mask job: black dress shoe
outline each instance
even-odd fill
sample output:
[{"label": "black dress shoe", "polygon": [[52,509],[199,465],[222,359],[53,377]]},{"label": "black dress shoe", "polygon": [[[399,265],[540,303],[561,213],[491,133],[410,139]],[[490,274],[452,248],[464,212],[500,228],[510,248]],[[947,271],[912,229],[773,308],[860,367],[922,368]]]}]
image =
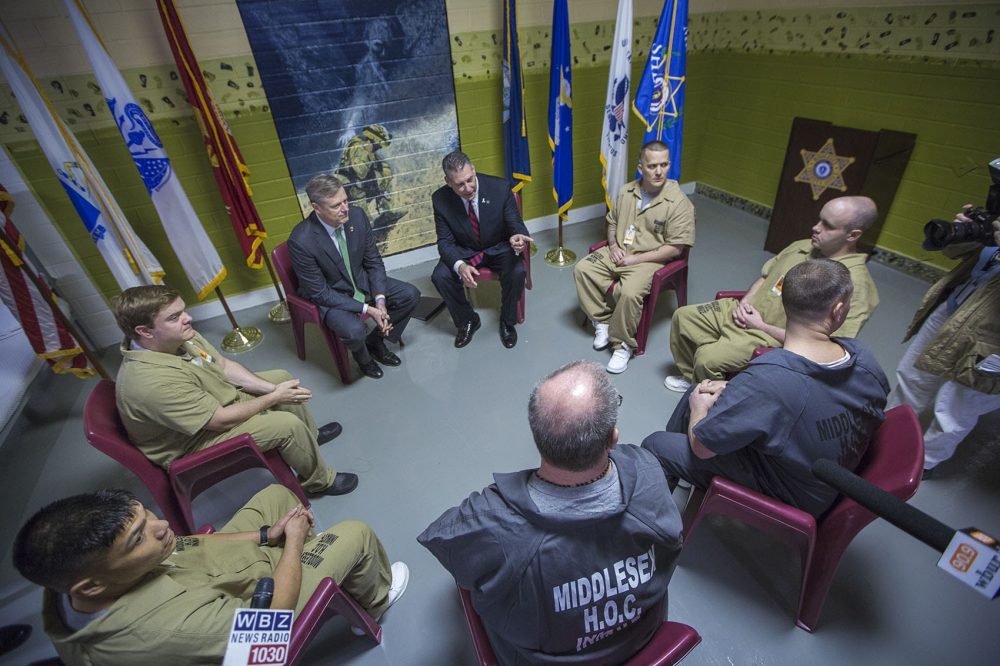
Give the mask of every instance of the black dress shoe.
[{"label": "black dress shoe", "polygon": [[500,326],[500,335],[502,343],[505,348],[513,348],[517,342],[517,335],[515,326],[501,321]]},{"label": "black dress shoe", "polygon": [[333,482],[326,490],[322,491],[319,495],[326,496],[336,496],[348,494],[356,488],[359,480],[357,474],[346,472],[338,472]]},{"label": "black dress shoe", "polygon": [[19,647],[28,640],[32,632],[32,626],[25,624],[4,625],[0,630],[0,655],[5,654]]},{"label": "black dress shoe", "polygon": [[360,369],[364,375],[376,379],[382,377],[384,373],[377,363],[373,360],[370,359],[367,363],[359,364]]},{"label": "black dress shoe", "polygon": [[338,422],[332,422],[319,427],[317,440],[319,445],[322,445],[334,439],[340,435],[342,431],[342,425]]},{"label": "black dress shoe", "polygon": [[386,366],[397,367],[401,365],[401,359],[387,348],[383,341],[378,344],[370,346],[368,348],[371,356],[381,364]]},{"label": "black dress shoe", "polygon": [[474,334],[481,327],[481,321],[478,315],[473,315],[475,316],[461,327],[460,327],[456,335],[455,344],[455,348],[461,348],[469,344]]}]

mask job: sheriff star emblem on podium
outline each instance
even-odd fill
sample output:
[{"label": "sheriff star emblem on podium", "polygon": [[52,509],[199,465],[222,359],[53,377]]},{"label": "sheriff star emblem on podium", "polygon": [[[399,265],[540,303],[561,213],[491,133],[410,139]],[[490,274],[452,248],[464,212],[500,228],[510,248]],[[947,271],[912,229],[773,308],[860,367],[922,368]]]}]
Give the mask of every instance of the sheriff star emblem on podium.
[{"label": "sheriff star emblem on podium", "polygon": [[855,157],[846,157],[837,155],[833,143],[833,138],[828,138],[824,145],[817,151],[799,150],[805,166],[795,177],[793,181],[810,184],[814,201],[819,199],[826,189],[835,189],[843,192],[848,190],[843,178],[843,171],[855,161]]}]

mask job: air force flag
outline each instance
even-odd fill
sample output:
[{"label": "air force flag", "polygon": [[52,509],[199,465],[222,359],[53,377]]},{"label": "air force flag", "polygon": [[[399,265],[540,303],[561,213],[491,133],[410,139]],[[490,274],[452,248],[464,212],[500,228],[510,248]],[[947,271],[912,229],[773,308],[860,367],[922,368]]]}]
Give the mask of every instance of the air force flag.
[{"label": "air force flag", "polygon": [[602,179],[607,207],[611,209],[620,188],[625,183],[627,171],[628,107],[630,96],[630,84],[632,41],[632,0],[619,0],[615,31],[612,48],[601,142],[600,157],[603,172]]},{"label": "air force flag", "polygon": [[133,230],[99,174],[73,135],[51,110],[51,106],[26,68],[23,59],[0,24],[0,69],[13,91],[18,103],[42,150],[115,280],[121,289],[137,286],[160,283],[164,274],[156,259]]},{"label": "air force flag", "polygon": [[548,119],[549,144],[553,155],[553,195],[557,204],[559,219],[564,220],[568,218],[568,211],[572,204],[573,194],[572,113],[571,63],[569,22],[567,0],[555,0],[554,4],[550,71],[550,85]]},{"label": "air force flag", "polygon": [[668,178],[675,180],[680,179],[681,151],[686,70],[686,51],[688,8],[688,0],[665,0],[656,32],[651,45],[646,65],[637,89],[633,110],[645,124],[646,132],[643,143],[655,140],[663,141],[668,147],[670,160]]},{"label": "air force flag", "polygon": [[90,25],[78,0],[64,0],[71,19],[91,63],[110,110],[155,207],[172,246],[199,300],[203,300],[226,277],[226,270],[191,205],[172,167],[161,141],[145,113],[137,103],[123,78]]}]

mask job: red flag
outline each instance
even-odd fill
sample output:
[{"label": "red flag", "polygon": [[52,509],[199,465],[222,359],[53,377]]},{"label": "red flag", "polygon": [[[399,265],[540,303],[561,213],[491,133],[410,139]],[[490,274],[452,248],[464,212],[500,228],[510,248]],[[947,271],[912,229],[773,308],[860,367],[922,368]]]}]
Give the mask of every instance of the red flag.
[{"label": "red flag", "polygon": [[0,222],[6,235],[14,244],[13,248],[0,238],[0,297],[18,320],[37,356],[46,360],[55,373],[70,373],[82,378],[90,377],[95,374],[80,346],[53,311],[57,306],[55,296],[38,273],[39,281],[37,286],[24,272],[32,267],[25,264],[23,238],[10,217],[14,202],[8,191],[0,183]]},{"label": "red flag", "polygon": [[195,116],[201,130],[215,178],[227,209],[233,227],[247,260],[247,266],[260,269],[264,264],[263,240],[267,235],[251,197],[249,182],[249,170],[221,113],[207,87],[200,67],[191,48],[179,16],[172,0],[158,0],[159,13],[188,98],[195,112]]}]

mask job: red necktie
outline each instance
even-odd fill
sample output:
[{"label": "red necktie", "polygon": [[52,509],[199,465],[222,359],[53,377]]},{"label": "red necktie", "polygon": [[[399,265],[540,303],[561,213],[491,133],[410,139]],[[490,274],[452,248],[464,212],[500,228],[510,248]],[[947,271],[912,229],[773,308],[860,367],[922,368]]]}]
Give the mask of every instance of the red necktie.
[{"label": "red necktie", "polygon": [[476,215],[473,201],[469,200],[468,203],[468,208],[470,223],[476,240],[480,241],[480,228],[479,221]]}]

